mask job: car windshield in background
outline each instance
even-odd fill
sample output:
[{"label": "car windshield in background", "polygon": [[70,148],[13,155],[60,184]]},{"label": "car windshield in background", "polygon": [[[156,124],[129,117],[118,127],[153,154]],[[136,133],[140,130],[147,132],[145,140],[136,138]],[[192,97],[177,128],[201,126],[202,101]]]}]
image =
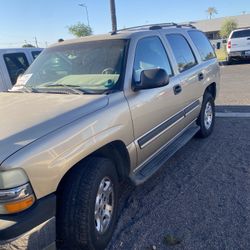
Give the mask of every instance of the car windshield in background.
[{"label": "car windshield in background", "polygon": [[250,37],[250,29],[246,29],[248,30],[242,30],[233,32],[231,39],[232,38],[237,38]]},{"label": "car windshield in background", "polygon": [[107,90],[114,89],[120,78],[123,62],[125,49],[127,42],[126,40],[107,40],[105,41],[95,41],[64,45],[54,47],[47,49],[39,56],[25,73],[23,77],[24,81],[25,87],[33,90],[42,91],[49,91],[58,88],[71,89],[76,89],[86,93],[90,92],[95,93],[105,92]]}]

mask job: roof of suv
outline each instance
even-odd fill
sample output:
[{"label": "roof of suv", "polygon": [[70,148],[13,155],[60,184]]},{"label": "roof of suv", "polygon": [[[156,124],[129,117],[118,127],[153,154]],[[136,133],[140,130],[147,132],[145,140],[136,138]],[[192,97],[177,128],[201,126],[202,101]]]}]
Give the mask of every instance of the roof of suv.
[{"label": "roof of suv", "polygon": [[84,42],[93,41],[105,40],[114,39],[130,39],[133,34],[138,33],[147,32],[151,32],[157,30],[167,29],[180,28],[192,29],[196,29],[195,27],[189,24],[179,24],[181,25],[174,23],[165,23],[161,24],[154,24],[138,26],[123,29],[117,30],[117,32],[110,33],[99,35],[95,35],[89,36],[73,39],[68,40],[58,43],[51,45],[51,47],[63,45],[67,45]]}]

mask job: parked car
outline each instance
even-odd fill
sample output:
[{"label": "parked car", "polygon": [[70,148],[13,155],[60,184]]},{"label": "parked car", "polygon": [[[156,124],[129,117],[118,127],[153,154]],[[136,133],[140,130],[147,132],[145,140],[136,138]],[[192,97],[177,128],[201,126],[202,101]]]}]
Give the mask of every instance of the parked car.
[{"label": "parked car", "polygon": [[0,240],[9,240],[18,237],[43,222],[56,216],[57,249],[103,249],[111,239],[118,215],[117,209],[120,183],[129,178],[136,186],[149,179],[169,158],[195,135],[205,138],[211,134],[214,128],[215,116],[214,102],[219,90],[220,70],[213,48],[203,33],[189,26],[172,24],[163,24],[130,28],[106,35],[88,37],[62,42],[45,50],[18,81],[12,92],[0,93],[0,116],[2,117],[0,129]]},{"label": "parked car", "polygon": [[229,64],[236,60],[249,59],[250,59],[250,28],[246,29],[241,29],[232,31],[229,37],[227,45],[228,61]]},{"label": "parked car", "polygon": [[39,48],[19,48],[15,49],[0,49],[0,91],[5,91],[11,88],[15,84],[17,79],[20,74],[23,74],[28,67],[33,61],[40,53],[43,50]]}]

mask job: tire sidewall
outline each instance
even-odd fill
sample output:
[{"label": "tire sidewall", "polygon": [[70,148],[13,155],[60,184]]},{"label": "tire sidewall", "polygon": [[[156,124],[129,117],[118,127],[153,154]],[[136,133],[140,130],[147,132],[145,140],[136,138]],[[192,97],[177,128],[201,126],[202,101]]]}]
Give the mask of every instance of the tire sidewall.
[{"label": "tire sidewall", "polygon": [[[94,249],[102,249],[107,245],[111,238],[113,233],[116,221],[117,215],[119,188],[119,187],[117,174],[113,165],[111,161],[107,160],[103,161],[103,165],[101,170],[96,177],[96,181],[93,185],[92,189],[93,191],[90,197],[90,207],[88,217],[89,217],[90,227],[90,235],[91,241],[93,244]],[[108,177],[111,181],[113,185],[114,195],[114,204],[112,216],[109,227],[105,233],[101,234],[98,233],[95,227],[95,220],[94,216],[96,197],[99,187],[99,186],[101,182],[104,177]]]},{"label": "tire sidewall", "polygon": [[[198,124],[200,127],[200,134],[202,137],[206,137],[210,135],[212,132],[214,128],[215,118],[215,110],[214,99],[210,93],[206,93],[204,96],[201,110],[200,115],[198,120]],[[212,109],[212,111],[213,117],[211,126],[210,126],[208,130],[205,125],[205,114],[206,106],[208,102],[210,102]]]}]

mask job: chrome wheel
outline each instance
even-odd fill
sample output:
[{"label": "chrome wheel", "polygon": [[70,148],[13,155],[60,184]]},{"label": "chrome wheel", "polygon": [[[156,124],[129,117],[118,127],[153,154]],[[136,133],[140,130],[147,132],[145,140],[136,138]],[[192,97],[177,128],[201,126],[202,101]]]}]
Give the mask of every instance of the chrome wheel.
[{"label": "chrome wheel", "polygon": [[99,187],[96,198],[95,207],[95,224],[97,232],[101,234],[105,233],[109,226],[111,221],[114,205],[114,191],[112,182],[108,177],[104,177],[106,178],[103,178],[99,186]]},{"label": "chrome wheel", "polygon": [[204,123],[205,127],[207,130],[211,127],[213,120],[213,110],[212,106],[210,102],[207,102],[205,109],[204,119]]}]

